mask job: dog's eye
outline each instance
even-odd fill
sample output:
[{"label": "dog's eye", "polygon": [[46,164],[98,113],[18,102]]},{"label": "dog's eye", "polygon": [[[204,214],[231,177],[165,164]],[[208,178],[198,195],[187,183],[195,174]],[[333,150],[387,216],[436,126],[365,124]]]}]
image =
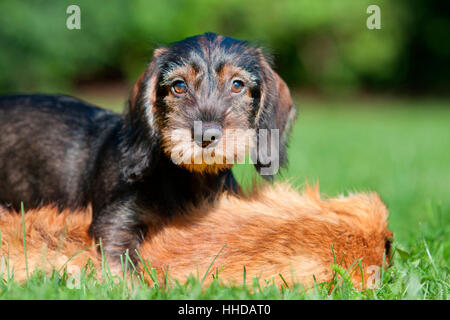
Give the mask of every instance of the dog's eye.
[{"label": "dog's eye", "polygon": [[186,93],[187,91],[187,87],[185,82],[181,80],[176,80],[172,85],[171,89],[174,94],[178,95],[182,95]]},{"label": "dog's eye", "polygon": [[234,93],[239,93],[243,90],[245,86],[243,82],[244,81],[238,80],[233,80],[231,90]]}]

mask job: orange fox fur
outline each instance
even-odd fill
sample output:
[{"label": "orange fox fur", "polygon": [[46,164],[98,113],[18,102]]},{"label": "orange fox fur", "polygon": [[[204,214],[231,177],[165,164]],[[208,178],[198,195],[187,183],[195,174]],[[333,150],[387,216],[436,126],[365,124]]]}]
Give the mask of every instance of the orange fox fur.
[{"label": "orange fox fur", "polygon": [[[160,222],[158,229],[150,229],[140,249],[140,253],[161,276],[169,265],[169,276],[182,282],[189,273],[202,277],[214,259],[205,283],[212,280],[211,274],[220,269],[219,277],[226,282],[242,283],[244,265],[248,280],[257,275],[262,279],[274,279],[276,283],[282,283],[281,274],[288,283],[299,282],[305,285],[313,284],[313,274],[317,282],[330,281],[333,273],[329,265],[334,263],[332,244],[336,261],[347,268],[357,259],[361,258],[365,281],[369,275],[366,271],[370,265],[381,266],[384,251],[388,249],[392,234],[387,228],[388,211],[376,193],[358,194],[326,200],[320,198],[318,188],[307,187],[301,195],[286,184],[276,184],[271,187],[265,187],[249,196],[240,198],[226,194],[220,197],[214,206],[180,214],[169,221]],[[100,260],[95,248],[91,247],[67,261],[78,252],[94,244],[88,233],[91,216],[90,210],[83,212],[63,212],[58,214],[55,209],[47,207],[39,210],[31,210],[25,214],[27,260],[29,270],[39,269],[49,273],[53,269],[83,267],[89,259],[98,264]],[[5,271],[7,261],[10,271],[14,265],[14,278],[22,282],[26,277],[21,214],[0,213],[1,246],[0,251],[0,273]],[[358,268],[353,275],[354,285],[359,285],[362,279]]]}]

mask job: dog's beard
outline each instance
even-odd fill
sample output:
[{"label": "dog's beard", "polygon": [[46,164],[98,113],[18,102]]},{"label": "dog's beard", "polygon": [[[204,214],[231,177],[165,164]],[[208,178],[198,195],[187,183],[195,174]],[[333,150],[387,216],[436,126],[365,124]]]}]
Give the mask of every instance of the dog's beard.
[{"label": "dog's beard", "polygon": [[192,138],[190,129],[175,129],[173,130],[165,130],[163,133],[163,144],[164,152],[171,158],[174,163],[187,169],[190,171],[206,173],[217,173],[222,170],[230,168],[237,163],[245,163],[246,155],[254,144],[254,139],[255,135],[254,130],[234,129],[225,129],[221,139],[207,147],[200,147]]}]

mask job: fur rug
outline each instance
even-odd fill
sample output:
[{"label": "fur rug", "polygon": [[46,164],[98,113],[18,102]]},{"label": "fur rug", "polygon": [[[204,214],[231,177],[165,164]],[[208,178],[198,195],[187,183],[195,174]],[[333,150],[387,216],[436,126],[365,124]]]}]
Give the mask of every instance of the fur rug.
[{"label": "fur rug", "polygon": [[[219,277],[226,282],[242,283],[244,265],[247,279],[257,276],[263,279],[272,279],[279,284],[283,283],[279,273],[288,283],[299,282],[307,286],[313,284],[313,274],[318,283],[331,280],[333,272],[330,266],[335,260],[347,269],[356,260],[360,258],[365,282],[371,274],[370,266],[382,266],[383,254],[386,250],[388,262],[392,234],[387,228],[388,211],[376,193],[361,193],[329,199],[321,199],[318,188],[307,186],[301,194],[285,183],[279,183],[272,186],[266,186],[246,197],[238,197],[225,194],[218,199],[214,205],[177,214],[169,220],[155,221],[155,217],[149,214],[153,227],[149,227],[145,240],[140,248],[140,255],[155,268],[160,280],[169,265],[169,276],[182,281],[191,273],[202,278],[214,260],[204,283],[212,280],[212,273],[219,269]],[[69,273],[82,267],[91,259],[100,271],[101,259],[91,239],[87,233],[91,218],[91,211],[58,213],[54,208],[47,207],[26,212],[25,217],[27,260],[30,273],[36,268],[46,272],[66,267]],[[0,259],[0,274],[8,265],[10,270],[14,267],[14,277],[18,282],[26,279],[22,224],[22,215],[0,211],[0,228],[1,236]],[[351,278],[356,286],[361,284],[360,267],[357,266]]]}]

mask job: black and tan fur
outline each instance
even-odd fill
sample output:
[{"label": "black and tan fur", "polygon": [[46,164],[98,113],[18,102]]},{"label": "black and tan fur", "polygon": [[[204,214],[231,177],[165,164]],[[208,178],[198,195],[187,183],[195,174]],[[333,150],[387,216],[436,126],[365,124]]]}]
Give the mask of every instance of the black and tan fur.
[{"label": "black and tan fur", "polygon": [[[90,232],[98,241],[101,237],[106,254],[114,260],[127,249],[133,254],[146,235],[146,225],[188,207],[213,199],[224,190],[239,192],[239,187],[234,179],[229,165],[208,164],[194,165],[174,164],[169,155],[174,148],[188,151],[182,143],[171,139],[177,129],[192,131],[193,122],[213,123],[222,129],[280,129],[280,165],[286,162],[286,134],[295,117],[295,110],[287,86],[272,69],[260,49],[252,46],[246,42],[210,33],[181,40],[168,47],[156,49],[150,63],[133,88],[123,117],[72,97],[58,95],[8,95],[0,97],[0,204],[18,212],[22,201],[26,210],[47,205],[57,205],[60,210],[92,207],[93,216]],[[173,95],[173,81],[182,78],[189,92],[182,97]],[[230,82],[236,77],[243,81],[245,87],[241,94],[230,95]],[[256,163],[258,170],[262,164]]]}]

